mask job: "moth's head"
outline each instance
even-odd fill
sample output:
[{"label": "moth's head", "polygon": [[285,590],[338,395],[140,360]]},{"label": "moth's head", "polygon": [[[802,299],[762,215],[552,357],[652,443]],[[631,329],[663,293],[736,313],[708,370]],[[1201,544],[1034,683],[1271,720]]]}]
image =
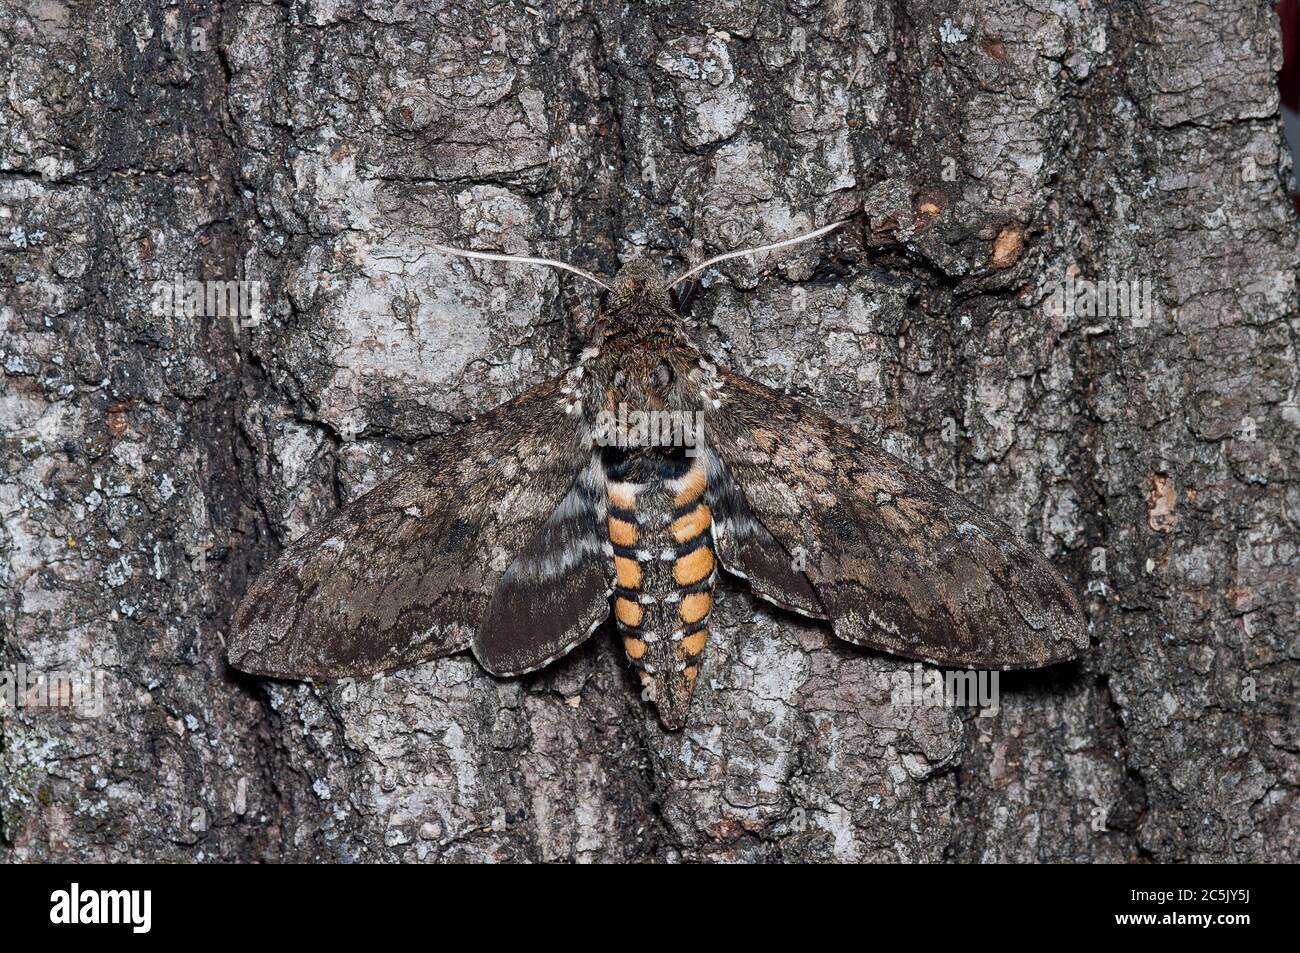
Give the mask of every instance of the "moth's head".
[{"label": "moth's head", "polygon": [[853,219],[843,219],[802,234],[769,244],[720,254],[706,260],[671,278],[667,278],[661,269],[648,259],[638,258],[629,261],[610,283],[591,273],[568,263],[552,259],[453,248],[435,243],[431,246],[446,254],[469,258],[557,268],[579,276],[609,292],[609,312],[628,316],[638,323],[648,317],[652,322],[665,315],[675,316],[673,296],[675,288],[723,261],[778,250],[823,236],[849,223]]},{"label": "moth's head", "polygon": [[609,309],[614,312],[631,312],[651,314],[671,310],[672,304],[668,291],[668,282],[662,270],[649,259],[638,258],[630,261],[620,269],[613,281],[609,298]]}]

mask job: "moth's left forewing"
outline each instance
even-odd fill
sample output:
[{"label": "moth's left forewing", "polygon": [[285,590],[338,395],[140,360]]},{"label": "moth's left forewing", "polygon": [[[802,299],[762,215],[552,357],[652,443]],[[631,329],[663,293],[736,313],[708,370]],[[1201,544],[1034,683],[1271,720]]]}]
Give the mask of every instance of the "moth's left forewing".
[{"label": "moth's left forewing", "polygon": [[[569,374],[544,382],[423,449],[417,459],[292,544],[250,587],[237,612],[229,651],[232,666],[251,673],[293,678],[357,677],[400,668],[467,648],[478,637],[502,577],[563,500],[590,460],[591,448],[584,418],[574,413]],[[537,628],[515,631],[524,651]]]},{"label": "moth's left forewing", "polygon": [[[1068,585],[1042,555],[958,495],[822,415],[741,376],[719,370],[717,397],[706,405],[706,436],[721,465],[740,491],[752,515],[808,579],[836,634],[847,640],[900,655],[948,665],[1007,668],[1040,666],[1078,656],[1089,645],[1081,611]],[[787,569],[765,583],[787,585]]]}]

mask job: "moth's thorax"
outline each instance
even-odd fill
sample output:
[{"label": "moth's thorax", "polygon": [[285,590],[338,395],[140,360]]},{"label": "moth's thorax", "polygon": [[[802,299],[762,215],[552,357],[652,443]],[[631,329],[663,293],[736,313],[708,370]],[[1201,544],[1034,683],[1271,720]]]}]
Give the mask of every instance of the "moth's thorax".
[{"label": "moth's thorax", "polygon": [[631,327],[611,327],[587,366],[595,400],[590,404],[593,411],[606,410],[616,413],[622,408],[631,411],[687,411],[696,409],[690,398],[699,390],[690,380],[691,371],[698,364],[698,350],[683,340],[677,329],[639,326]]}]

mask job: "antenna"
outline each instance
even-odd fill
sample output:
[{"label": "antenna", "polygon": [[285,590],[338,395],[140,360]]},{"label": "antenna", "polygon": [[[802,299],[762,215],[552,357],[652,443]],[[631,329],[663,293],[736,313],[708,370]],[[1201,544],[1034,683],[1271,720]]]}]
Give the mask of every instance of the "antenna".
[{"label": "antenna", "polygon": [[454,248],[431,242],[433,248],[445,254],[466,258],[508,262],[557,268],[580,276],[606,290],[612,290],[609,285],[591,273],[564,262],[543,258],[484,252]]},{"label": "antenna", "polygon": [[801,235],[766,245],[729,252],[711,258],[691,268],[674,279],[666,287],[670,289],[688,278],[721,262],[736,258],[780,249],[816,239],[837,229],[851,222],[853,218],[846,218]]}]

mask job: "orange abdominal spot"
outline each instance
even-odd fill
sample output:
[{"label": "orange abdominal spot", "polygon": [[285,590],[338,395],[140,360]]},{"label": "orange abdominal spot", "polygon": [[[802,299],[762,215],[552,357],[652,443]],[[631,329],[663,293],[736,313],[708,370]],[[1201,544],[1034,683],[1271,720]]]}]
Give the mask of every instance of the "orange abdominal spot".
[{"label": "orange abdominal spot", "polygon": [[641,582],[641,569],[636,561],[628,557],[615,555],[614,560],[618,584],[626,589],[639,589]]},{"label": "orange abdominal spot", "polygon": [[690,513],[676,520],[672,525],[672,532],[677,543],[684,543],[697,536],[709,527],[711,523],[711,515],[707,506],[701,504]]},{"label": "orange abdominal spot", "polygon": [[707,546],[702,546],[691,553],[676,560],[674,566],[674,577],[678,585],[684,586],[697,582],[710,574],[714,567],[714,558],[711,549]]},{"label": "orange abdominal spot", "polygon": [[682,648],[686,656],[695,656],[701,653],[707,641],[708,629],[702,629],[684,638],[681,643]]},{"label": "orange abdominal spot", "polygon": [[626,521],[611,517],[608,521],[608,530],[610,541],[616,545],[633,546],[637,539],[637,530],[635,525]]},{"label": "orange abdominal spot", "polygon": [[676,506],[683,506],[695,500],[703,493],[706,483],[706,476],[704,468],[696,463],[682,479],[682,488],[676,493],[675,502]]},{"label": "orange abdominal spot", "polygon": [[635,494],[612,484],[608,486],[607,496],[609,501],[613,506],[624,509],[635,509]]},{"label": "orange abdominal spot", "polygon": [[615,607],[618,620],[625,625],[634,628],[640,625],[644,611],[640,604],[618,596],[615,601]]},{"label": "orange abdominal spot", "polygon": [[693,686],[694,683],[698,675],[698,665],[691,665],[686,668],[683,673],[689,686]]},{"label": "orange abdominal spot", "polygon": [[624,643],[625,651],[628,657],[634,660],[642,658],[646,651],[646,643],[642,640],[632,637],[624,637]]},{"label": "orange abdominal spot", "polygon": [[683,622],[688,623],[698,622],[708,614],[711,608],[711,595],[707,592],[699,592],[685,596],[682,600],[679,607],[679,613]]}]

